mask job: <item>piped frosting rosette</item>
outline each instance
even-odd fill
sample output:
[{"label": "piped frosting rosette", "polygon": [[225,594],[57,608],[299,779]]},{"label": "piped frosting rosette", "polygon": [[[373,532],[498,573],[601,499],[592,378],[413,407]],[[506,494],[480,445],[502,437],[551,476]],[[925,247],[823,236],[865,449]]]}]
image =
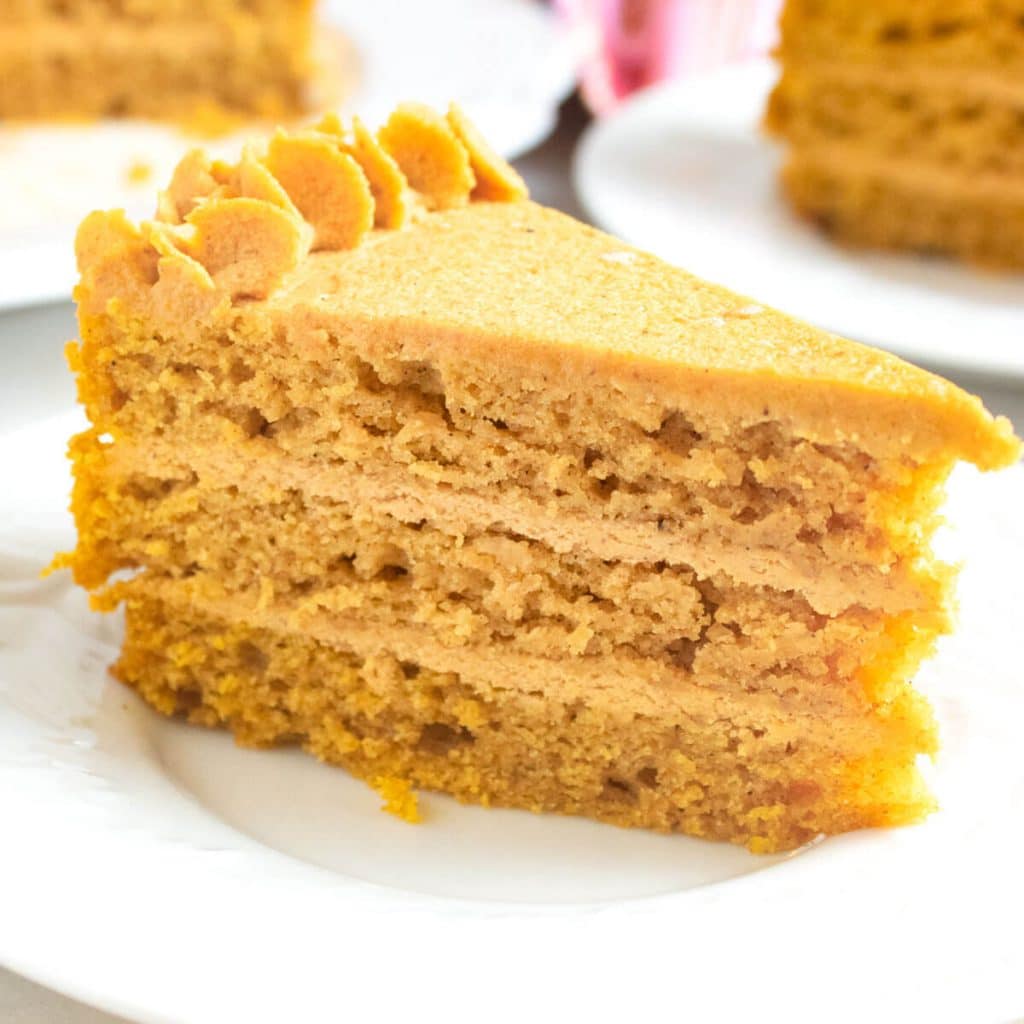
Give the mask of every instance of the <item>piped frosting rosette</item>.
[{"label": "piped frosting rosette", "polygon": [[106,296],[147,292],[155,313],[172,300],[179,318],[183,307],[199,317],[221,303],[268,298],[288,273],[313,251],[354,249],[376,231],[403,230],[434,211],[457,208],[474,201],[512,201],[527,198],[526,186],[514,169],[489,147],[462,111],[454,104],[444,116],[420,104],[401,104],[375,135],[356,117],[347,125],[331,114],[313,128],[292,132],[280,129],[266,142],[246,146],[236,164],[212,160],[201,150],[190,151],[178,164],[168,188],[160,194],[155,219],[136,225],[121,210],[93,212],[81,223],[76,240],[76,255],[83,284],[76,297],[87,306],[86,313],[101,313]]}]

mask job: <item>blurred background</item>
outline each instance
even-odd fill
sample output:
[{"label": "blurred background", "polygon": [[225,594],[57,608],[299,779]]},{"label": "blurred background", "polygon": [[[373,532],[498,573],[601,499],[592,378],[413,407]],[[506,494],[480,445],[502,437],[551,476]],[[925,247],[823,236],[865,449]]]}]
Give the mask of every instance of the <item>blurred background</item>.
[{"label": "blurred background", "polygon": [[721,0],[715,3],[689,0],[553,0],[558,13],[580,40],[579,94],[588,110],[601,117],[636,92],[666,80],[709,72],[720,66],[768,54],[778,35],[778,18],[782,0]]}]

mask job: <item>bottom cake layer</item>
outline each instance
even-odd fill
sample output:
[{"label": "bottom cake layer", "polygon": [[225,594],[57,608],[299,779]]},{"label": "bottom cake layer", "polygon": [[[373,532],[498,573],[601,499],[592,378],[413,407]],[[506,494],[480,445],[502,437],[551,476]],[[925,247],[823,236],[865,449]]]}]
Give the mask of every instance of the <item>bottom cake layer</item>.
[{"label": "bottom cake layer", "polygon": [[474,686],[472,680],[387,657],[362,658],[301,636],[215,620],[150,600],[132,600],[126,606],[127,635],[114,673],[164,714],[182,714],[192,723],[230,728],[239,743],[253,747],[295,742],[322,760],[336,763],[392,794],[405,785],[449,793],[461,801],[581,815],[611,823],[732,841],[761,853],[792,849],[818,834],[913,822],[929,812],[933,804],[918,774],[913,750],[826,749],[801,739],[800,719],[766,730],[741,727],[726,719],[699,721],[680,713],[671,719],[593,709],[582,702],[562,703],[516,684],[504,691]]},{"label": "bottom cake layer", "polygon": [[794,152],[782,172],[782,188],[795,210],[841,242],[853,245],[952,256],[974,264],[995,267],[1024,267],[1024,191],[1017,186],[1004,191],[978,179],[939,173],[906,165],[845,161],[812,153]]}]

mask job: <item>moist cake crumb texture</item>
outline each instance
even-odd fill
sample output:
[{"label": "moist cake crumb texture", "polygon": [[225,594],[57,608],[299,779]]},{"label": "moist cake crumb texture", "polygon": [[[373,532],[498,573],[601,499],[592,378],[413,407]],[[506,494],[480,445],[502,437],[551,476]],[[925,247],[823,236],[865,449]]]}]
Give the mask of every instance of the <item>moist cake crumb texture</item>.
[{"label": "moist cake crumb texture", "polygon": [[951,384],[886,355],[825,334],[692,276],[527,199],[524,185],[461,114],[406,104],[377,132],[336,119],[247,148],[231,166],[189,153],[159,199],[157,219],[137,226],[118,212],[91,214],[78,232],[80,343],[68,347],[91,428],[71,441],[78,548],[61,558],[103,611],[124,605],[127,635],[114,673],[161,712],[231,730],[241,745],[294,744],[369,781],[393,814],[416,820],[415,790],[435,789],[472,803],[584,815],[607,822],[739,842],[759,852],[791,849],[818,834],[917,821],[933,807],[915,762],[938,748],[934,718],[910,680],[951,623],[953,572],[930,553],[945,478],[958,459],[997,469],[1020,455],[1012,430]]},{"label": "moist cake crumb texture", "polygon": [[787,144],[787,155],[781,181],[784,193],[796,210],[842,241],[854,244],[943,254],[996,267],[1024,267],[1024,3],[1019,0],[863,0],[787,0],[781,20],[780,79],[770,99],[765,126]]}]

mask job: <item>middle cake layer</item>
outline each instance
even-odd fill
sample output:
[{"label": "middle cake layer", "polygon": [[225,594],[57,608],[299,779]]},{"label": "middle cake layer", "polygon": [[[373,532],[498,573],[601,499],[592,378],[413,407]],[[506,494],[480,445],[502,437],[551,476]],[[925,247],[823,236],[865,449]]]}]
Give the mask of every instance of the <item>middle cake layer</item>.
[{"label": "middle cake layer", "polygon": [[935,612],[888,612],[859,604],[829,617],[816,611],[801,592],[745,583],[722,571],[709,574],[667,561],[622,561],[591,552],[559,551],[533,538],[498,528],[464,529],[424,518],[405,521],[369,505],[283,486],[228,467],[201,474],[190,468],[163,477],[122,465],[93,433],[76,442],[84,457],[74,496],[82,536],[73,563],[80,582],[94,588],[120,569],[146,567],[146,575],[127,585],[133,592],[170,593],[223,614],[262,615],[333,643],[348,642],[356,632],[414,652],[442,671],[481,672],[478,662],[516,667],[562,688],[636,686],[675,693],[682,687],[761,692],[779,704],[834,714],[856,714],[906,698],[905,681],[933,644],[934,631],[944,625]]},{"label": "middle cake layer", "polygon": [[[795,436],[778,420],[739,425],[655,404],[648,407],[607,387],[582,392],[529,377],[513,400],[474,363],[376,359],[373,363],[334,347],[317,363],[294,368],[280,339],[260,355],[269,368],[256,370],[227,336],[212,354],[192,348],[176,353],[183,340],[140,339],[109,363],[104,348],[89,346],[82,353],[106,386],[83,396],[97,430],[112,434],[120,463],[165,476],[200,458],[210,472],[244,464],[246,480],[258,476],[321,494],[346,495],[407,520],[418,515],[476,528],[495,525],[539,539],[560,550],[589,550],[607,558],[695,565],[705,576],[721,569],[754,585],[769,577],[806,594],[815,609],[827,615],[859,604],[896,611],[936,605],[946,585],[923,558],[947,466],[869,454],[852,439],[838,446]],[[131,450],[134,437],[148,437],[144,450]]]}]

